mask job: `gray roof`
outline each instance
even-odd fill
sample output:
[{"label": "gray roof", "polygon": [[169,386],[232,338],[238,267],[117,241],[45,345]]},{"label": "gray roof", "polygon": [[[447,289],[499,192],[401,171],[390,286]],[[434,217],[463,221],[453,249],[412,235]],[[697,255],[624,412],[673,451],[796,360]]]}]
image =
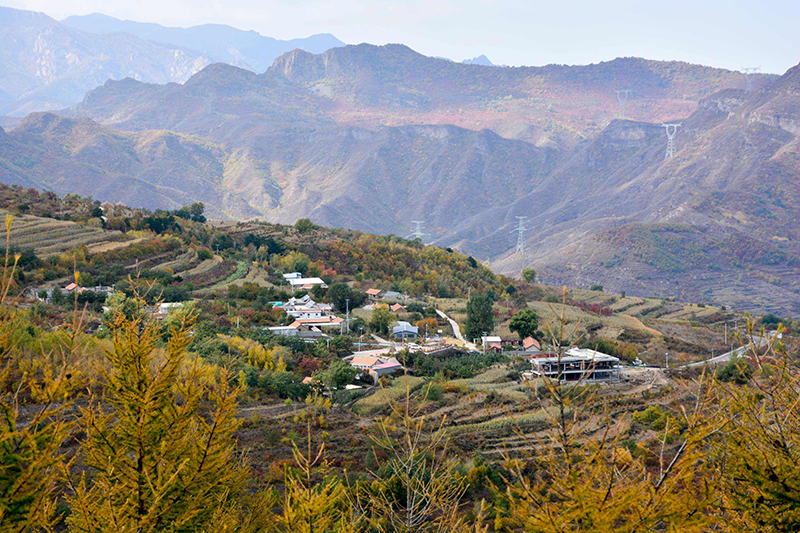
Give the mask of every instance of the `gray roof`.
[{"label": "gray roof", "polygon": [[416,334],[418,333],[418,328],[405,321],[398,321],[398,326],[393,327],[393,334],[403,333],[406,332]]}]

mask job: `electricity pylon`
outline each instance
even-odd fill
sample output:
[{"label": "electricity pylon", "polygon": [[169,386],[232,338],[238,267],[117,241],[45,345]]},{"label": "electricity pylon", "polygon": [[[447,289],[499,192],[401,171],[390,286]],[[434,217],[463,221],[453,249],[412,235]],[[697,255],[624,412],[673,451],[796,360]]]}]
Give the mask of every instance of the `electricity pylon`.
[{"label": "electricity pylon", "polygon": [[411,221],[415,226],[415,230],[405,238],[409,239],[413,238],[414,239],[418,239],[422,242],[423,237],[430,234],[423,232],[423,225],[424,221]]},{"label": "electricity pylon", "polygon": [[625,104],[627,100],[629,95],[633,91],[629,89],[623,89],[621,90],[615,90],[619,103],[619,109],[618,118],[623,120],[624,116]]},{"label": "electricity pylon", "polygon": [[674,138],[676,134],[679,127],[681,127],[682,123],[662,123],[661,126],[664,127],[667,134],[668,139],[667,148],[665,156],[665,160],[666,160],[674,156],[675,151],[675,147]]},{"label": "electricity pylon", "polygon": [[524,234],[527,229],[524,221],[529,217],[525,216],[515,216],[518,220],[518,224],[516,228],[509,233],[518,233],[518,238],[516,247],[515,254],[523,254],[525,249],[525,241]]},{"label": "electricity pylon", "polygon": [[748,93],[753,92],[753,81],[754,75],[760,71],[760,67],[742,67],[741,70],[744,74],[746,78],[746,90]]}]

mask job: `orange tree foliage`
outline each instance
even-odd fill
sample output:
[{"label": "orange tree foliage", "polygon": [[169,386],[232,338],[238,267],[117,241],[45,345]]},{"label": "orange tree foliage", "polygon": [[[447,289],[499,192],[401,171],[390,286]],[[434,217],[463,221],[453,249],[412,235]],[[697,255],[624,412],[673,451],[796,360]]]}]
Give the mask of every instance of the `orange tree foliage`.
[{"label": "orange tree foliage", "polygon": [[426,246],[393,236],[380,236],[355,233],[352,239],[333,240],[320,244],[305,245],[300,249],[314,260],[323,263],[326,268],[334,270],[340,274],[353,276],[359,281],[377,281],[413,296],[429,294],[441,296],[466,296],[469,290],[480,293],[493,292],[498,296],[509,284],[509,280],[493,273],[486,267],[468,256],[439,247]]}]

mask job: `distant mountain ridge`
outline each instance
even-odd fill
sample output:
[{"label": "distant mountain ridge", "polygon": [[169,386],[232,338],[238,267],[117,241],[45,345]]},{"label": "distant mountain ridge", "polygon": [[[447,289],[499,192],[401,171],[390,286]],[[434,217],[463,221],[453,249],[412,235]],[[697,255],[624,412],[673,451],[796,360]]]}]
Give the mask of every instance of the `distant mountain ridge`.
[{"label": "distant mountain ridge", "polygon": [[[209,25],[186,29],[157,27],[166,35],[175,34],[175,42],[148,40],[129,32],[97,33],[81,30],[58,21],[42,13],[0,7],[0,98],[0,115],[19,116],[32,112],[67,108],[81,101],[85,94],[110,79],[130,78],[150,83],[184,82],[211,63],[225,61],[253,70],[264,70],[279,53],[299,47],[320,51],[342,43],[332,36],[324,35],[289,41],[281,41],[225,26]],[[209,51],[199,51],[190,44],[203,44]],[[89,27],[95,18],[89,17],[83,25]],[[228,46],[223,43],[236,43],[239,48]],[[129,23],[138,28],[137,23]]]},{"label": "distant mountain ridge", "polygon": [[67,17],[62,23],[86,32],[101,34],[124,32],[155,42],[166,43],[200,51],[210,56],[214,61],[227,63],[258,72],[262,72],[269,68],[278,56],[295,49],[300,49],[313,53],[321,53],[331,48],[342,46],[346,44],[330,34],[318,34],[305,38],[286,40],[280,40],[264,36],[254,31],[244,31],[230,26],[218,24],[207,24],[185,28],[175,27],[167,27],[157,24],[122,20],[99,13]]},{"label": "distant mountain ridge", "polygon": [[[730,304],[745,309],[800,313],[800,164],[798,72],[757,78],[757,91],[748,94],[742,74],[683,63],[624,58],[596,65],[505,68],[461,64],[423,56],[402,45],[358,45],[332,49],[319,56],[296,50],[283,55],[262,75],[226,64],[212,64],[182,83],[150,84],[130,79],[105,82],[62,117],[34,114],[0,140],[0,180],[62,191],[99,191],[103,199],[150,207],[170,207],[191,201],[204,201],[210,217],[237,220],[256,217],[289,223],[304,217],[328,225],[407,236],[411,220],[422,220],[433,243],[456,248],[490,263],[497,272],[515,274],[532,265],[547,282],[583,286],[600,283],[616,291]],[[639,85],[642,99],[618,120],[619,104],[609,86]],[[527,255],[513,254],[515,216],[528,216]],[[681,121],[675,157],[665,160],[666,138],[660,120]]]},{"label": "distant mountain ridge", "polygon": [[0,61],[4,65],[0,72],[0,89],[10,97],[0,104],[0,115],[23,115],[34,110],[63,108],[78,103],[86,91],[112,78],[130,77],[160,83],[171,81],[184,81],[210,63],[209,59],[201,53],[147,41],[128,34],[117,34],[101,36],[86,33],[63,25],[45,14],[0,7]]},{"label": "distant mountain ridge", "polygon": [[[335,48],[318,55],[296,50],[279,57],[267,72],[310,90],[334,103],[337,121],[372,128],[383,125],[420,124],[452,124],[471,129],[490,128],[504,136],[549,146],[562,145],[571,146],[600,132],[618,112],[619,104],[614,89],[636,87],[636,93],[626,104],[626,117],[652,122],[690,114],[699,100],[724,88],[745,88],[746,80],[742,73],[676,61],[655,61],[638,58],[622,58],[591,65],[555,65],[503,68],[459,63],[422,55],[402,44],[375,45],[361,44]],[[776,76],[762,75],[754,80],[758,87]]]},{"label": "distant mountain ridge", "polygon": [[484,55],[480,55],[470,59],[466,59],[461,62],[464,64],[472,64],[486,66],[494,66],[494,63],[489,60],[489,58]]}]

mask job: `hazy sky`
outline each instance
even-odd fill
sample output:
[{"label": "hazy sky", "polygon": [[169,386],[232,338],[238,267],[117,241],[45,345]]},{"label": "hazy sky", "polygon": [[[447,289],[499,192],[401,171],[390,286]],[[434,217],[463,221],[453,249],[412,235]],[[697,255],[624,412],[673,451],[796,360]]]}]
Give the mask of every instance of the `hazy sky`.
[{"label": "hazy sky", "polygon": [[676,59],[733,69],[758,65],[766,72],[782,73],[800,61],[800,0],[473,0],[413,0],[391,1],[337,0],[112,0],[0,0],[6,6],[42,11],[58,19],[75,14],[101,12],[115,17],[174,26],[186,26],[212,22],[228,24],[283,39],[327,32],[348,43],[376,43],[401,42],[426,55],[444,56],[457,60],[485,54],[495,63],[513,65],[540,65],[550,63],[585,64],[629,55],[657,59]]}]

